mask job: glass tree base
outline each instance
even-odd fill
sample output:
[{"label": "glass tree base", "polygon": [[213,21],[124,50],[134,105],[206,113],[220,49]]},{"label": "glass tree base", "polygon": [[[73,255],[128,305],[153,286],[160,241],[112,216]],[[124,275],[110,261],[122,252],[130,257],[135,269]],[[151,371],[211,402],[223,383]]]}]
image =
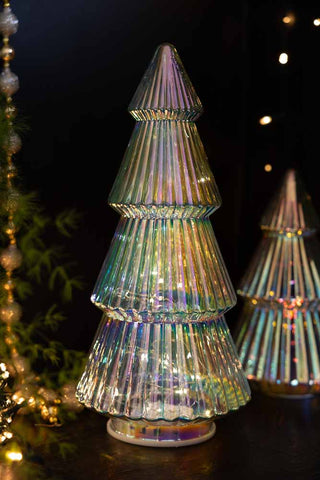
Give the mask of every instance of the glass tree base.
[{"label": "glass tree base", "polygon": [[105,415],[110,414],[112,418],[143,419],[152,423],[161,420],[170,425],[178,419],[183,419],[183,424],[197,423],[200,419],[208,420],[238,409],[250,400],[250,391],[240,363],[228,328],[223,316],[219,318],[197,324],[147,324],[114,320],[103,317],[92,346],[86,368],[78,385],[76,394],[79,401],[89,408]]},{"label": "glass tree base", "polygon": [[180,421],[174,422],[159,421],[157,422],[149,422],[141,420],[136,421],[116,418],[110,418],[107,423],[107,432],[113,437],[118,440],[136,445],[154,447],[182,447],[201,443],[206,441],[214,436],[216,429],[215,423],[211,420],[193,423],[185,423]]},{"label": "glass tree base", "polygon": [[295,386],[284,383],[282,384],[278,384],[265,381],[255,381],[250,379],[250,384],[253,390],[257,390],[264,394],[272,397],[276,397],[290,399],[294,400],[305,399],[311,398],[320,393],[320,387],[318,384],[314,385],[299,384]]}]

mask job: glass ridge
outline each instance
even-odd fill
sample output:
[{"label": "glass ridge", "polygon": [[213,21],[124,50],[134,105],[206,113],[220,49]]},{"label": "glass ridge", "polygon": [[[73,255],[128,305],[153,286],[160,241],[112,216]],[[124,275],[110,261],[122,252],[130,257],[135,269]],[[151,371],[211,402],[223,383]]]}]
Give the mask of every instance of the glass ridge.
[{"label": "glass ridge", "polygon": [[276,391],[281,389],[281,384],[286,386],[287,390],[282,389],[282,393],[298,390],[301,394],[308,393],[320,393],[320,317],[318,309],[292,309],[255,307],[248,302],[244,309],[240,322],[241,327],[237,336],[236,344],[242,364],[248,379],[259,382],[264,382]]},{"label": "glass ridge", "polygon": [[290,170],[286,173],[282,186],[266,211],[261,225],[264,235],[241,282],[238,293],[245,298],[245,305],[236,336],[236,343],[241,361],[247,378],[259,384],[260,388],[268,393],[286,395],[306,395],[320,392],[320,318],[319,314],[320,298],[320,245],[314,234],[318,227],[318,217],[313,208],[310,196],[306,193],[295,170]]},{"label": "glass ridge", "polygon": [[[96,283],[91,299],[104,313],[89,355],[88,362],[77,388],[77,397],[84,405],[101,413],[121,418],[158,422],[196,422],[221,416],[246,404],[250,397],[250,391],[223,315],[236,303],[236,297],[208,216],[221,205],[220,196],[194,121],[201,114],[202,106],[173,46],[166,44],[159,47],[130,104],[129,110],[137,122],[109,198],[109,203],[121,216],[119,223]],[[132,433],[135,425],[129,424],[130,438],[141,433]]]},{"label": "glass ridge", "polygon": [[[109,197],[109,203],[122,216],[91,296],[92,302],[112,318],[128,321],[147,322],[189,322],[202,321],[222,315],[236,303],[236,297],[210,223],[207,217],[221,205],[221,199],[195,124],[191,122],[188,114],[194,110],[200,113],[200,102],[173,46],[166,44],[159,47],[138,88],[128,110],[160,109],[168,116],[151,121],[139,119],[135,127],[119,171]],[[170,112],[178,109],[182,115],[173,119]]]},{"label": "glass ridge", "polygon": [[179,216],[194,217],[209,215],[221,205],[221,198],[212,173],[209,166],[205,151],[195,124],[181,121],[158,121],[154,122],[137,122],[109,198],[109,204],[121,214],[134,217],[140,216],[161,217]]},{"label": "glass ridge", "polygon": [[230,309],[237,301],[209,220],[179,219],[169,220],[165,219],[149,220],[121,219],[114,238],[96,284],[92,301],[111,317],[131,321],[149,322],[156,321],[172,322],[177,321],[186,322],[199,321],[218,316]]},{"label": "glass ridge", "polygon": [[102,319],[90,352],[89,360],[78,386],[77,398],[88,407],[104,414],[109,413],[115,416],[126,416],[132,419],[161,420],[172,421],[178,419],[189,421],[201,418],[210,418],[220,416],[245,404],[250,399],[250,390],[241,368],[230,333],[223,317],[213,320],[196,324],[141,324],[112,320],[105,316]]},{"label": "glass ridge", "polygon": [[238,290],[239,295],[255,299],[258,301],[277,302],[288,308],[320,304],[320,279],[319,275],[320,267],[320,245],[316,238],[295,237],[291,238],[280,235],[278,236],[268,236],[262,239],[249,266],[248,270],[242,280]]},{"label": "glass ridge", "polygon": [[169,44],[162,44],[157,49],[136,91],[128,109],[131,114],[137,121],[158,120],[196,120],[203,110],[202,105],[186,72],[179,56],[174,46]]},{"label": "glass ridge", "polygon": [[264,215],[261,227],[264,235],[242,280],[237,291],[239,295],[251,298],[260,303],[266,302],[279,304],[286,308],[295,308],[313,306],[320,304],[320,246],[316,236],[309,234],[315,231],[318,219],[317,215],[313,208],[310,196],[304,190],[301,181],[294,170],[289,170],[286,174],[280,189],[270,204]]},{"label": "glass ridge", "polygon": [[283,182],[279,190],[276,194],[266,211],[261,221],[261,230],[274,231],[280,234],[293,233],[300,235],[307,235],[319,229],[319,218],[313,206],[310,195],[306,191],[304,186],[296,171],[290,168],[286,174]]}]

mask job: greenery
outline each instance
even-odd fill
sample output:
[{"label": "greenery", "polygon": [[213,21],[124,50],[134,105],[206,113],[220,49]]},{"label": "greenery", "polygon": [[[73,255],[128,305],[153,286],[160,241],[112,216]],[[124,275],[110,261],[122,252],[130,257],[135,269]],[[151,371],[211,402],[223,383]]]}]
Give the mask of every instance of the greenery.
[{"label": "greenery", "polygon": [[[63,211],[53,218],[45,212],[35,193],[23,193],[23,181],[15,174],[14,187],[8,189],[6,173],[7,162],[4,148],[10,127],[5,114],[5,105],[4,98],[0,98],[0,246],[4,248],[8,247],[8,238],[5,231],[8,220],[8,206],[14,204],[13,219],[17,240],[17,245],[23,256],[22,265],[14,271],[15,299],[23,306],[23,314],[21,320],[10,327],[14,336],[14,344],[20,356],[28,360],[31,369],[26,378],[26,383],[30,384],[30,391],[41,388],[57,392],[66,384],[78,379],[83,368],[84,353],[66,348],[57,338],[57,334],[67,319],[64,309],[67,303],[72,301],[75,289],[82,289],[82,280],[76,273],[77,264],[70,260],[65,247],[71,240],[79,222],[79,214],[73,209]],[[18,467],[23,474],[23,478],[36,480],[49,477],[44,468],[34,459],[35,453],[40,446],[64,457],[75,449],[64,437],[63,429],[51,426],[43,427],[35,426],[44,423],[38,410],[28,409],[22,404],[27,415],[16,415],[11,430],[14,434],[14,442],[18,442],[24,454],[24,459]],[[0,360],[8,365],[12,363],[10,346],[6,340],[7,324],[0,322]],[[59,407],[58,419],[60,423],[75,418],[75,413],[65,408],[63,402]],[[0,307],[5,303],[7,296],[4,286],[6,279],[5,271],[0,266]],[[13,130],[21,134],[26,131],[25,123],[14,118]],[[12,381],[10,386],[13,393],[19,387],[16,376]]]}]

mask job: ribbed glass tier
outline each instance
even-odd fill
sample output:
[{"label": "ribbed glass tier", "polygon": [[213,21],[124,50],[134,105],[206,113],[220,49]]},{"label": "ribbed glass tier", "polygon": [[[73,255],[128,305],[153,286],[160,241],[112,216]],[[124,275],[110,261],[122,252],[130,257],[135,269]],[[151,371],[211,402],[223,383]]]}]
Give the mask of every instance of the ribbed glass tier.
[{"label": "ribbed glass tier", "polygon": [[202,113],[202,105],[186,72],[175,47],[169,44],[162,44],[157,49],[141,81],[129,106],[129,111],[135,119],[139,121],[154,120],[167,120],[171,119],[194,120]]},{"label": "ribbed glass tier", "polygon": [[165,219],[151,220],[129,219],[121,218],[117,230],[92,295],[92,301],[112,318],[138,322],[200,322],[219,316],[231,308],[237,301],[209,220],[203,219],[169,220]]},{"label": "ribbed glass tier", "polygon": [[198,324],[145,324],[131,323],[113,320],[103,317],[92,346],[88,362],[77,389],[77,397],[84,405],[101,413],[151,421],[160,420],[172,421],[176,420],[193,421],[200,418],[210,418],[223,415],[247,403],[250,397],[250,391],[235,350],[230,333],[223,317],[211,321]]},{"label": "ribbed glass tier", "polygon": [[264,390],[274,393],[298,395],[312,393],[320,393],[320,316],[318,310],[295,309],[291,310],[279,308],[263,308],[255,307],[247,302],[240,321],[241,328],[238,334],[236,344],[243,367],[248,379],[261,383]]},{"label": "ribbed glass tier", "polygon": [[243,296],[254,298],[259,302],[277,302],[288,308],[304,307],[319,304],[320,300],[320,279],[319,275],[320,267],[320,245],[315,236],[307,237],[291,234],[284,235],[270,236],[263,238],[240,285],[238,293]]},{"label": "ribbed glass tier", "polygon": [[221,205],[221,199],[213,175],[210,170],[205,152],[195,124],[183,121],[150,121],[137,123],[132,136],[109,198],[109,203],[121,214],[127,216],[153,218],[161,217],[174,218],[198,217],[208,215]]},{"label": "ribbed glass tier", "polygon": [[319,218],[313,206],[310,195],[306,191],[302,182],[294,170],[289,170],[286,174],[282,185],[264,215],[261,222],[261,228],[264,230],[270,230],[282,233],[289,232],[304,235],[319,229]]}]

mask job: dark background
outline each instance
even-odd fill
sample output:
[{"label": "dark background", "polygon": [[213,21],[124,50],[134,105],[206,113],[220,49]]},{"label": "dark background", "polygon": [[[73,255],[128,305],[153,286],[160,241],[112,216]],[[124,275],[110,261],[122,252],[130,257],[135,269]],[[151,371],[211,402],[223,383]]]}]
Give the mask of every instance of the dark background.
[{"label": "dark background", "polygon": [[[66,244],[85,282],[84,290],[76,294],[60,334],[66,346],[88,350],[102,313],[90,303],[89,297],[118,222],[118,216],[107,204],[107,198],[134,126],[134,121],[127,112],[127,107],[157,45],[163,42],[172,42],[176,47],[206,110],[197,125],[223,199],[223,205],[211,218],[231,278],[237,286],[261,235],[258,224],[263,211],[287,168],[294,167],[299,170],[313,198],[316,209],[320,212],[318,164],[319,139],[320,75],[319,67],[320,29],[313,26],[313,19],[320,16],[320,2],[302,0],[294,2],[247,0],[70,0],[63,2],[48,0],[12,0],[12,7],[20,22],[19,32],[11,39],[17,53],[11,69],[20,77],[21,88],[14,100],[31,129],[23,138],[23,149],[17,160],[26,191],[36,190],[46,211],[53,215],[66,208],[76,207],[82,214],[79,232]],[[77,461],[52,460],[52,470],[66,480],[139,478],[210,479],[225,480],[229,478],[315,480],[320,478],[319,405],[310,400],[299,402],[255,396],[249,405],[218,423],[217,434],[211,441],[199,446],[182,449],[136,449],[106,436],[103,417],[87,412],[74,424],[65,427],[79,447]],[[227,316],[230,327],[234,328],[241,309],[240,303]],[[285,25],[281,18],[291,11],[296,17],[295,25]],[[283,50],[289,53],[289,64],[280,66],[277,58]],[[274,122],[262,128],[257,120],[264,115],[271,115]],[[37,310],[47,295],[45,286],[41,297],[35,298],[32,306]],[[266,173],[263,166],[269,162],[273,171]]]},{"label": "dark background", "polygon": [[[76,295],[62,333],[67,345],[88,350],[101,314],[90,302],[89,297],[117,224],[118,216],[107,204],[107,198],[134,126],[134,121],[127,112],[127,107],[157,45],[167,40],[176,46],[206,111],[197,124],[223,199],[223,205],[212,217],[213,225],[233,283],[237,284],[246,267],[260,236],[257,222],[287,167],[298,167],[320,212],[319,180],[317,175],[319,122],[319,67],[320,28],[313,26],[313,19],[320,15],[320,8],[316,2],[251,1],[175,0],[70,0],[66,2],[55,2],[48,0],[21,0],[12,2],[12,7],[20,22],[19,32],[11,39],[17,53],[11,69],[20,77],[21,89],[15,97],[16,104],[31,128],[24,138],[24,149],[17,160],[26,190],[38,190],[43,205],[48,212],[54,214],[68,207],[75,207],[82,213],[82,223],[71,244],[73,257],[78,263],[78,271],[85,281],[85,289]],[[293,26],[282,23],[282,17],[291,11],[297,18]],[[273,123],[262,128],[258,122],[259,117],[268,114],[273,117]],[[234,325],[241,309],[239,305],[227,316],[230,326]],[[289,64],[280,66],[277,58],[283,50],[289,53]],[[272,172],[266,173],[263,166],[267,163],[272,164]]]}]

